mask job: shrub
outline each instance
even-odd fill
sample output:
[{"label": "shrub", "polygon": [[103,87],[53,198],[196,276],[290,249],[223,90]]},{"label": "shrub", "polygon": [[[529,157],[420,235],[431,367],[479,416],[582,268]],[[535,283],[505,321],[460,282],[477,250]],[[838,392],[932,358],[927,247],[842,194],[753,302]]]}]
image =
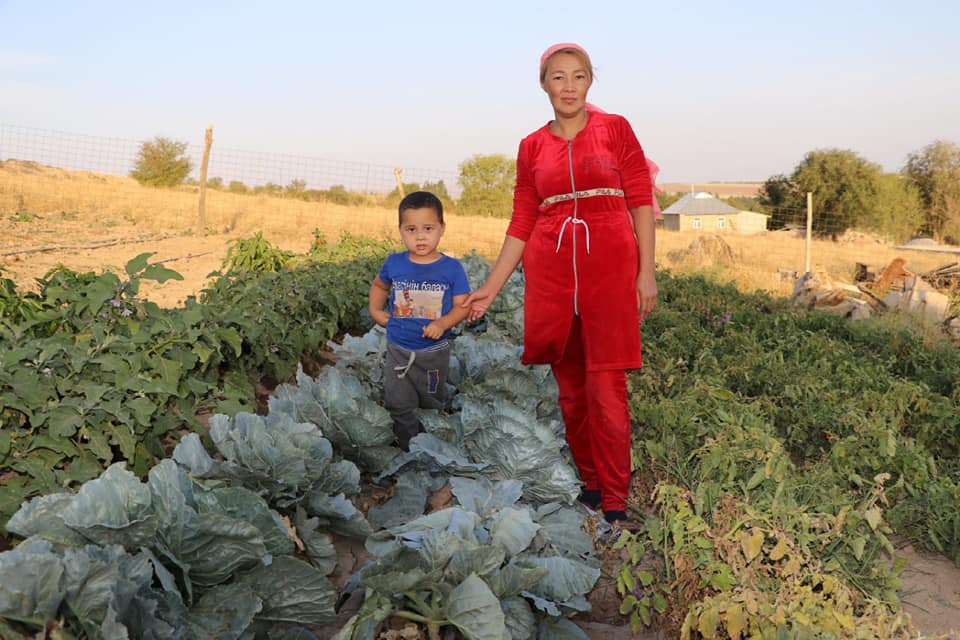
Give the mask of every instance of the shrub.
[{"label": "shrub", "polygon": [[141,144],[134,167],[130,175],[140,183],[146,185],[164,187],[175,186],[183,183],[192,169],[192,162],[186,154],[187,143],[172,140],[168,138],[158,136],[151,141],[145,141]]}]

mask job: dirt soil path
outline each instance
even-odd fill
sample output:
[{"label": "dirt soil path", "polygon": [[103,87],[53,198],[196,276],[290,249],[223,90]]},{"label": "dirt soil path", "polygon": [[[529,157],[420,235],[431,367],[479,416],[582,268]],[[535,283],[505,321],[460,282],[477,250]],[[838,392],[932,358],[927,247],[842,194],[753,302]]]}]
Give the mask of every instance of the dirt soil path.
[{"label": "dirt soil path", "polygon": [[[83,225],[65,226],[48,229],[32,224],[29,232],[20,232],[15,228],[7,232],[0,248],[0,257],[2,276],[14,280],[21,289],[34,288],[36,279],[60,263],[77,271],[121,270],[127,261],[144,252],[154,253],[151,262],[162,262],[185,277],[182,281],[169,281],[163,284],[143,283],[142,294],[164,307],[178,306],[190,295],[197,295],[208,282],[208,274],[220,268],[233,237],[227,234],[204,236],[183,235],[161,239],[148,239],[92,249],[72,249],[26,253],[22,251],[54,246],[83,246],[118,239],[140,238],[145,235],[136,228],[112,228],[109,236],[93,233]],[[907,558],[907,567],[902,577],[901,598],[917,629],[926,636],[960,632],[960,569],[945,557],[922,554],[907,546],[898,551]],[[629,627],[586,622],[583,626],[592,639],[658,638],[654,631],[632,637]],[[284,249],[303,252],[309,248],[310,239],[305,237],[299,242],[276,242]]]},{"label": "dirt soil path", "polygon": [[[76,271],[97,271],[111,270],[121,273],[126,262],[140,254],[147,252],[155,254],[148,260],[152,263],[163,263],[183,276],[183,280],[170,280],[162,284],[151,282],[141,283],[141,294],[163,307],[180,306],[188,296],[199,294],[209,280],[208,275],[221,267],[233,238],[225,235],[198,236],[182,235],[156,240],[125,241],[121,244],[97,248],[69,248],[57,251],[25,252],[52,246],[81,247],[104,241],[88,237],[65,242],[49,243],[33,241],[1,246],[0,253],[14,253],[0,257],[0,266],[3,270],[3,276],[12,279],[22,289],[36,290],[35,279],[42,276],[57,265],[62,264]],[[277,243],[281,248],[302,252],[309,250],[309,239],[299,243]]]}]

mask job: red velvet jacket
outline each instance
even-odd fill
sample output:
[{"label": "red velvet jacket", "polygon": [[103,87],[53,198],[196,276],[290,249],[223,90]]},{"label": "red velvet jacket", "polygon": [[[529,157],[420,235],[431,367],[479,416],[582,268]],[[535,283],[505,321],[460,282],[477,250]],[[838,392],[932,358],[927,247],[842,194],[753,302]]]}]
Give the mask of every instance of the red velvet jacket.
[{"label": "red velvet jacket", "polygon": [[636,369],[642,365],[636,285],[639,264],[638,250],[629,209],[653,203],[650,175],[644,153],[630,125],[622,116],[590,111],[585,128],[570,142],[551,133],[549,123],[523,139],[519,147],[513,216],[506,233],[526,242],[522,262],[526,281],[523,364],[550,364],[561,358],[575,313],[581,316],[587,370]]}]

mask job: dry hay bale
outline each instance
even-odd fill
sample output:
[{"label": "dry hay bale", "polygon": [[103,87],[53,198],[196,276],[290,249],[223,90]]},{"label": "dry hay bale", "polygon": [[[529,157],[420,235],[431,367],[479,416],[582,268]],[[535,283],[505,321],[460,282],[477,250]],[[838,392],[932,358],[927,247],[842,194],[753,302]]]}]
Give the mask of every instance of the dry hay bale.
[{"label": "dry hay bale", "polygon": [[713,235],[701,235],[694,239],[686,249],[668,252],[667,257],[674,262],[681,262],[690,259],[703,263],[710,262],[728,264],[735,262],[735,255],[733,249],[720,235]]}]

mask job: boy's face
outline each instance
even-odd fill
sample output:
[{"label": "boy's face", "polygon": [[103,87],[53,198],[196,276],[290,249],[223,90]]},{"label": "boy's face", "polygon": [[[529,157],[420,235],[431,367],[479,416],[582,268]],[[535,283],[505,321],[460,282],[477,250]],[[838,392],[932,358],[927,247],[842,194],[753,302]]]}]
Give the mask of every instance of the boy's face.
[{"label": "boy's face", "polygon": [[440,221],[436,210],[431,207],[408,209],[403,212],[400,228],[401,237],[411,259],[415,262],[433,262],[439,255],[437,248],[444,231],[444,226]]}]

